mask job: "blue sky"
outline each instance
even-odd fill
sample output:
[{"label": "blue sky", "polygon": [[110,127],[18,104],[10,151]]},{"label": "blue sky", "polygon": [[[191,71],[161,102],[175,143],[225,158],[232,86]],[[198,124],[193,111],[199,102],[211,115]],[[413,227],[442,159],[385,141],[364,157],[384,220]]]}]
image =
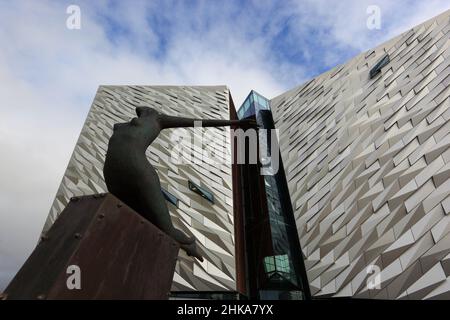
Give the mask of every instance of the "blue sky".
[{"label": "blue sky", "polygon": [[[251,89],[271,98],[369,49],[450,8],[450,2],[446,0],[414,1],[319,0],[285,1],[213,1],[90,1],[0,0],[0,99],[0,149],[2,153],[0,189],[0,291],[9,280],[31,251],[35,244],[97,88],[100,84],[138,84],[209,85],[224,84],[230,87],[236,106],[240,104]],[[66,7],[72,3],[81,8],[81,30],[66,29]],[[366,10],[369,5],[378,5],[381,11],[381,30],[369,30],[365,24],[368,17]]]}]

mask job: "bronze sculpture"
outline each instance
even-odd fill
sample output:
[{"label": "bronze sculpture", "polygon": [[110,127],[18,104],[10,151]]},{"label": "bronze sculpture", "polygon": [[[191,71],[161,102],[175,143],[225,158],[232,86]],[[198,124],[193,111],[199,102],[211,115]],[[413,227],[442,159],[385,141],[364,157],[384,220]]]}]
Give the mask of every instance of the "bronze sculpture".
[{"label": "bronze sculpture", "polygon": [[181,248],[189,255],[203,261],[202,256],[197,249],[194,237],[189,237],[173,226],[165,200],[161,190],[160,181],[157,173],[147,159],[145,152],[150,145],[158,136],[161,130],[168,128],[194,127],[194,121],[202,121],[202,127],[214,127],[236,125],[250,125],[255,123],[251,120],[228,120],[196,119],[170,116],[148,107],[136,107],[137,116],[127,123],[119,123],[114,125],[114,131],[109,141],[103,172],[107,188],[113,194],[141,215],[179,243]]}]

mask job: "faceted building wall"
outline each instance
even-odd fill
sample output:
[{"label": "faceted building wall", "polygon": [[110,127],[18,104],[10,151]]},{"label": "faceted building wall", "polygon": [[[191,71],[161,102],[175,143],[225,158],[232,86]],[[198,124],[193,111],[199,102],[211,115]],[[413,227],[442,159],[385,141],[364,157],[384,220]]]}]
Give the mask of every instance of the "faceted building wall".
[{"label": "faceted building wall", "polygon": [[[279,130],[280,146],[311,290],[314,296],[353,297],[391,299],[411,299],[450,298],[450,190],[450,65],[450,10],[367,52],[362,54],[301,86],[272,99],[270,103],[276,126]],[[371,80],[369,72],[387,53],[390,61]]]},{"label": "faceted building wall", "polygon": [[[194,134],[199,140],[205,129],[180,128],[176,129],[165,129],[147,151],[148,159],[158,172],[162,187],[173,203],[167,202],[174,225],[189,235],[195,236],[205,259],[203,263],[188,256],[180,250],[172,287],[172,291],[234,291],[236,287],[235,280],[235,259],[230,137],[230,128],[209,128],[206,142],[210,152],[217,151],[216,156],[222,156],[221,165],[203,162],[199,164],[187,163],[175,164],[171,159],[171,149],[182,146],[199,160],[199,153],[203,151],[201,146],[192,148],[189,142],[194,142]],[[171,115],[200,118],[230,119],[230,111],[229,90],[223,86],[198,87],[124,86],[101,86],[99,88],[60,186],[43,231],[48,229],[66,205],[71,197],[75,196],[106,192],[102,171],[107,146],[114,123],[125,122],[136,116],[134,108],[141,105],[152,107]],[[213,197],[212,202],[191,190],[192,183],[211,193]],[[173,133],[186,137],[190,134],[192,139],[177,139]]]}]

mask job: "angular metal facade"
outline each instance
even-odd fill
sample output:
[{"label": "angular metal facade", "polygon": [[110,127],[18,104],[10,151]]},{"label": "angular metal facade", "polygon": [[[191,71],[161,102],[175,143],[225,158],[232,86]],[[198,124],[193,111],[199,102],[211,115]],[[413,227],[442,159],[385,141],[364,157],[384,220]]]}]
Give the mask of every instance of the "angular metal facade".
[{"label": "angular metal facade", "polygon": [[[311,290],[313,296],[353,297],[391,299],[411,299],[450,298],[450,84],[450,10],[436,17],[298,87],[271,100],[271,106],[276,126],[279,130],[280,146]],[[370,70],[388,53],[390,60],[372,80],[369,76]]]},{"label": "angular metal facade", "polygon": [[[204,163],[197,165],[190,163],[174,164],[171,159],[171,150],[182,145],[191,153],[197,153],[204,152],[201,147],[191,148],[190,142],[194,142],[194,133],[197,138],[207,129],[171,129],[163,130],[158,138],[147,151],[148,158],[157,171],[163,188],[178,199],[178,207],[167,202],[174,225],[189,235],[195,235],[205,259],[203,264],[180,251],[172,287],[172,291],[234,291],[236,287],[234,232],[230,134],[230,128],[209,128],[206,142],[210,152],[217,151],[216,156],[222,156],[223,160],[221,165],[214,163]],[[149,106],[172,115],[201,118],[230,119],[229,89],[223,86],[198,87],[144,86],[101,86],[97,93],[56,196],[43,231],[50,227],[72,196],[106,192],[102,171],[107,145],[115,123],[128,121],[135,116],[135,107],[141,105]],[[213,193],[214,204],[189,189],[189,180]],[[173,135],[177,131],[179,136],[192,138],[179,140]]]}]

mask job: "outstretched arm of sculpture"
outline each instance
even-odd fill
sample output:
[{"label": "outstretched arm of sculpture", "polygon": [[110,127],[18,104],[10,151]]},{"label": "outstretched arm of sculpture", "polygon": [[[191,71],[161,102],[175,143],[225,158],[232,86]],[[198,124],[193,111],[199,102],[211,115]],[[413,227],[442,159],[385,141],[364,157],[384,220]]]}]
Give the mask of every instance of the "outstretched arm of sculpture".
[{"label": "outstretched arm of sculpture", "polygon": [[201,122],[201,127],[215,127],[236,125],[239,126],[252,126],[256,125],[255,121],[246,119],[242,120],[225,120],[205,119],[201,119],[178,117],[174,116],[162,115],[161,120],[161,125],[163,129],[168,128],[195,127],[196,122]]}]

